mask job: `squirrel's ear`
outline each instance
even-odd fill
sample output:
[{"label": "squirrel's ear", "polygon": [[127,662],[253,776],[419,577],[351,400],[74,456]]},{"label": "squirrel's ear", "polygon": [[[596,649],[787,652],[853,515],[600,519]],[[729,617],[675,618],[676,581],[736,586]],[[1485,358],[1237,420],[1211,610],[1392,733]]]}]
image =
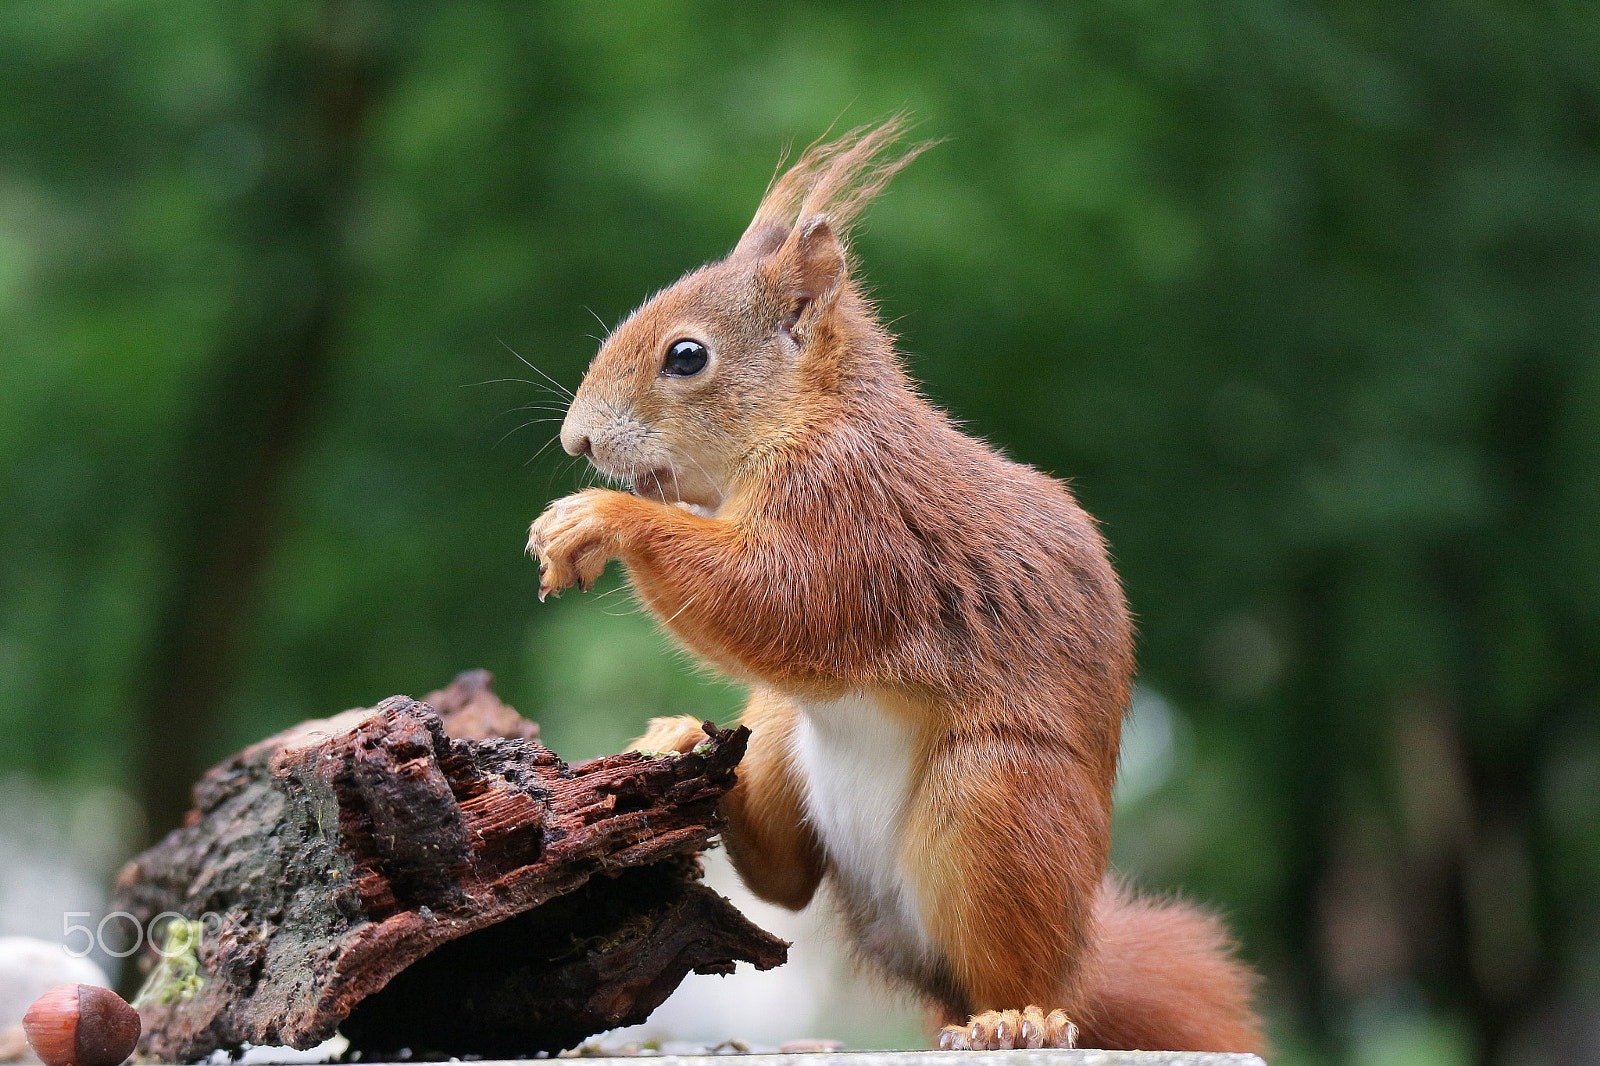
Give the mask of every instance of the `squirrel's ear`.
[{"label": "squirrel's ear", "polygon": [[785,327],[792,329],[798,320],[810,312],[822,312],[830,308],[845,278],[847,265],[843,247],[825,215],[815,215],[801,220],[774,254],[772,265],[783,295],[791,304]]},{"label": "squirrel's ear", "polygon": [[777,251],[788,237],[791,227],[779,221],[758,219],[754,221],[742,236],[729,258],[742,258],[746,257],[763,258]]}]

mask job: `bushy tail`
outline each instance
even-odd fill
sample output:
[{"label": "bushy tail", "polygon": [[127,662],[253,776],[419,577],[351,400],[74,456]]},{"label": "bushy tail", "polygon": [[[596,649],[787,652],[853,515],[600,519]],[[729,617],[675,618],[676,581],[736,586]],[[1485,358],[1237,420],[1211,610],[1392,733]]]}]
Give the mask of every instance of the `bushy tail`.
[{"label": "bushy tail", "polygon": [[1084,1003],[1077,1019],[1081,1028],[1079,1047],[1123,1049],[1262,1052],[1264,1045],[1259,1020],[1251,1003],[1257,976],[1234,956],[1234,944],[1216,917],[1184,902],[1136,898],[1118,885],[1106,883],[1095,906],[1099,935],[1093,967],[1085,976]]}]

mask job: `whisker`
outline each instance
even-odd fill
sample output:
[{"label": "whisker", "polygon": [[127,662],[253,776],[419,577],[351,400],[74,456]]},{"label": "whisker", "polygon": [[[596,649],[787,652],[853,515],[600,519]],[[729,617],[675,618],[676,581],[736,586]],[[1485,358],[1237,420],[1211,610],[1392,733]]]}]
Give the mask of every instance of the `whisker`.
[{"label": "whisker", "polygon": [[662,626],[667,626],[686,610],[701,594],[697,592],[684,602],[673,615],[662,622]]},{"label": "whisker", "polygon": [[635,604],[631,609],[620,611],[603,610],[608,617],[619,618],[624,618],[640,614],[644,610],[643,606],[639,604]]},{"label": "whisker", "polygon": [[531,456],[524,462],[523,466],[525,467],[532,464],[536,460],[553,444],[559,440],[559,434],[553,436]]},{"label": "whisker", "polygon": [[[560,475],[560,466],[559,461],[550,467],[548,475],[545,480],[545,486],[542,495],[549,499],[553,499],[555,495],[555,485],[556,481]],[[525,463],[525,467],[529,464]]]},{"label": "whisker", "polygon": [[546,422],[557,421],[556,419],[536,419],[522,423],[506,432],[496,443],[496,448],[513,434],[521,430],[537,424]]},{"label": "whisker", "polygon": [[515,378],[509,378],[490,379],[474,383],[463,383],[460,388],[477,387],[489,384],[504,383],[518,383],[533,386],[548,391],[552,391],[549,386],[542,382],[529,379]]},{"label": "whisker", "polygon": [[591,598],[596,602],[603,600],[614,595],[628,591],[628,587],[625,583],[616,587],[603,592]]},{"label": "whisker", "polygon": [[581,457],[569,457],[565,463],[560,463],[552,472],[547,484],[546,492],[553,495],[554,483],[558,478],[566,478],[570,475],[575,464],[581,461]]},{"label": "whisker", "polygon": [[689,460],[697,467],[710,485],[725,499],[728,495],[725,487],[718,483],[700,463],[692,456],[678,449],[673,449],[678,455]]},{"label": "whisker", "polygon": [[575,399],[574,393],[544,371],[525,358],[502,339],[496,338],[503,347],[537,374],[570,399]]}]

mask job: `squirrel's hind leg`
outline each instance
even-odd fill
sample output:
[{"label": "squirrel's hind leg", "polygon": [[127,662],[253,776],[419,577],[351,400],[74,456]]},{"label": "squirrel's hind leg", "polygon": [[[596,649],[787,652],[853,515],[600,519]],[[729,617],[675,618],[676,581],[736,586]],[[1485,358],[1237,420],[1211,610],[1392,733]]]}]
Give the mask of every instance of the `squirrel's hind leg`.
[{"label": "squirrel's hind leg", "polygon": [[940,738],[931,756],[907,830],[903,853],[910,862],[930,948],[943,962],[949,989],[926,987],[923,992],[943,1001],[954,1020],[972,1018],[941,1033],[941,1046],[973,1050],[1073,1046],[1080,1000],[1078,983],[1093,940],[1093,906],[1106,860],[1108,817],[1090,770],[1068,752],[1006,735],[957,733]]}]

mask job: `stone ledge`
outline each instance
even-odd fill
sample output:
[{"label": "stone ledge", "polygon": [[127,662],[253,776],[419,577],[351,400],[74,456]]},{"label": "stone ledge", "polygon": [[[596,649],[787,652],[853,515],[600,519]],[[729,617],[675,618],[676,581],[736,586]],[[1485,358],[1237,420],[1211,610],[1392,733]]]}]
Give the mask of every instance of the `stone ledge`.
[{"label": "stone ledge", "polygon": [[[1022,1050],[985,1052],[916,1050],[795,1053],[730,1053],[694,1055],[648,1054],[624,1056],[568,1055],[542,1060],[474,1060],[470,1066],[528,1066],[536,1062],[566,1062],[596,1066],[1267,1066],[1257,1055],[1242,1053],[1149,1051],[1112,1051],[1089,1049],[1065,1050]],[[292,1051],[281,1060],[274,1059],[270,1052],[288,1050],[257,1048],[248,1053],[245,1061],[256,1066],[266,1066],[279,1061],[302,1063],[312,1061]],[[384,1063],[375,1061],[361,1066],[428,1066],[422,1062]]]},{"label": "stone ledge", "polygon": [[[530,1066],[538,1062],[591,1066],[1268,1066],[1258,1055],[1244,1053],[1042,1049],[980,1052],[962,1051],[899,1050],[772,1053],[768,1051],[689,1054],[658,1053],[624,1054],[578,1054],[571,1052],[545,1059],[449,1061],[456,1066]],[[333,1066],[343,1049],[324,1046],[306,1051],[261,1047],[247,1049],[240,1061],[246,1066]],[[388,1062],[373,1060],[359,1066],[447,1066],[423,1060]],[[141,1066],[170,1066],[166,1064],[134,1060]],[[223,1061],[220,1051],[209,1062]]]}]

